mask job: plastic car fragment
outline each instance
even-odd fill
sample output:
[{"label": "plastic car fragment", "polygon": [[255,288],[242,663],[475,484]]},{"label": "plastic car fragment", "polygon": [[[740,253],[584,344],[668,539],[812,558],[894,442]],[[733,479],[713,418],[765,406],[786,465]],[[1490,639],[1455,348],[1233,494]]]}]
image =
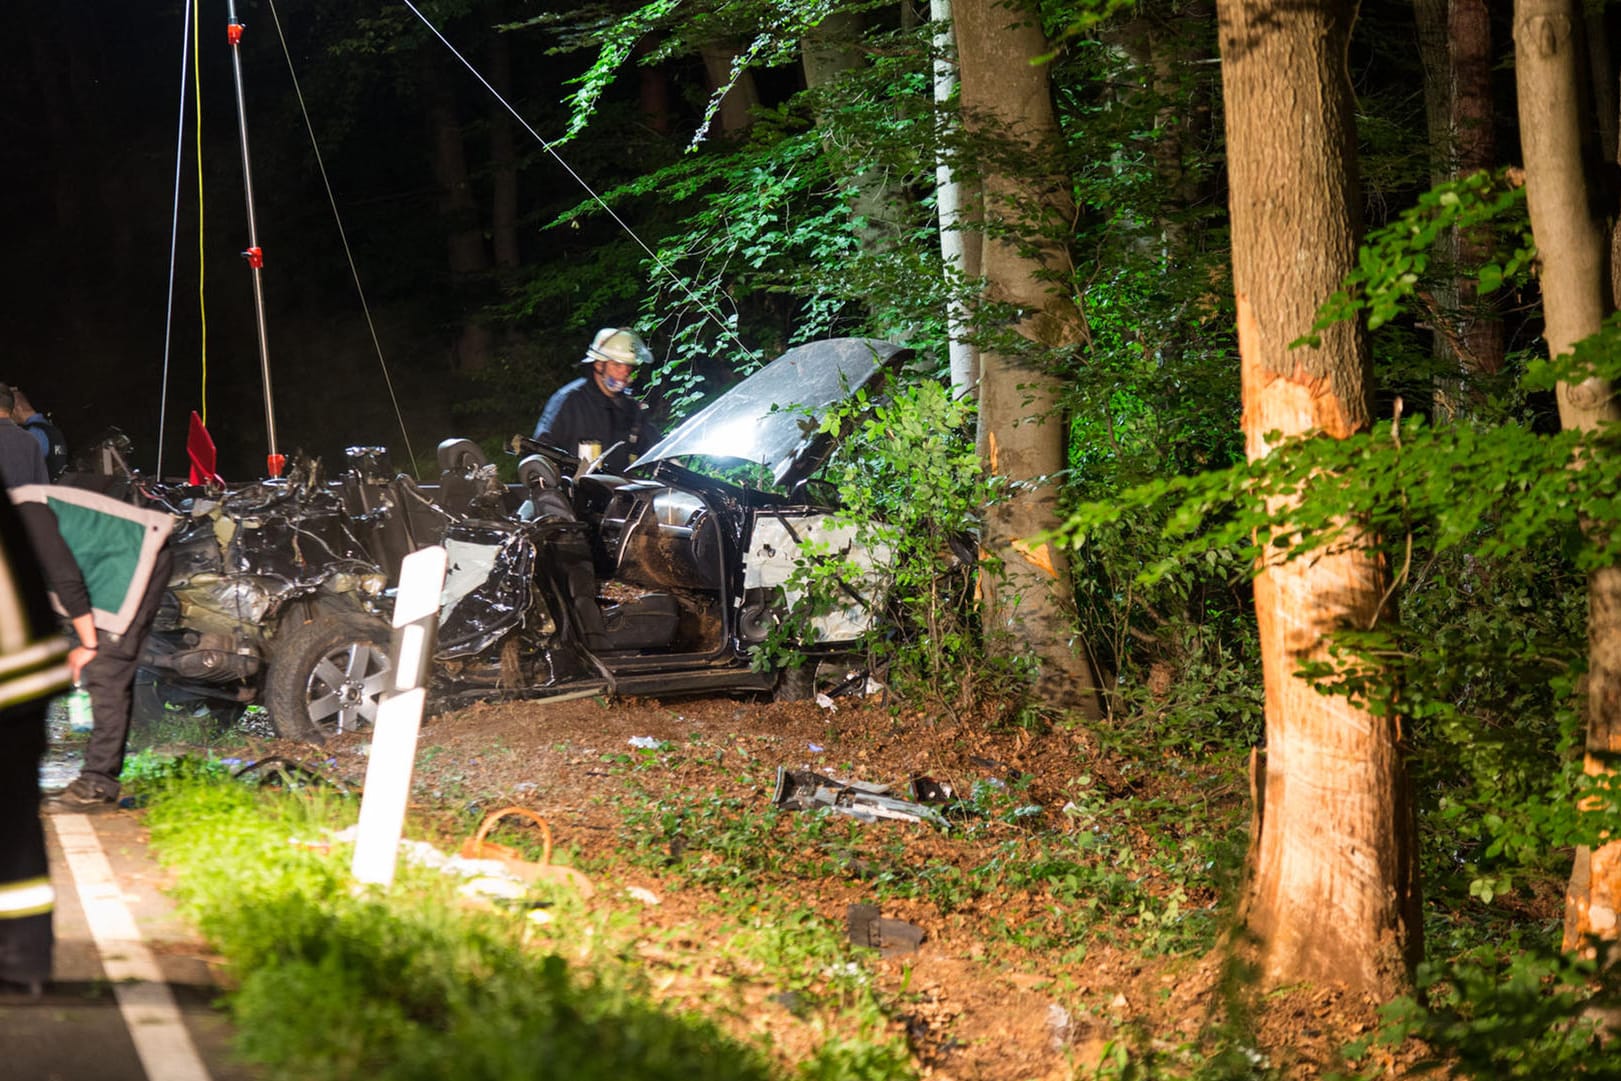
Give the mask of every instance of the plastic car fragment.
[{"label": "plastic car fragment", "polygon": [[772,805],[785,810],[808,810],[823,808],[869,823],[882,819],[913,822],[924,822],[942,827],[947,825],[946,819],[935,810],[921,803],[896,798],[888,795],[889,786],[860,782],[843,782],[806,770],[789,770],[778,767]]}]

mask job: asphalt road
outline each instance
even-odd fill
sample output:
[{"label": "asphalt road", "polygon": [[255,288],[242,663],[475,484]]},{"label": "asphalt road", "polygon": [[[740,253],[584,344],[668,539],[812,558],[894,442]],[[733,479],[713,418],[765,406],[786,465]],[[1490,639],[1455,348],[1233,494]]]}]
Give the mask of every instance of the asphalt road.
[{"label": "asphalt road", "polygon": [[217,1002],[221,990],[204,944],[178,917],[163,890],[164,874],[149,854],[139,815],[131,810],[92,815],[47,815],[52,880],[56,890],[56,952],[53,981],[39,1000],[0,996],[0,1081],[253,1081],[257,1074],[231,1058],[229,1025]]}]

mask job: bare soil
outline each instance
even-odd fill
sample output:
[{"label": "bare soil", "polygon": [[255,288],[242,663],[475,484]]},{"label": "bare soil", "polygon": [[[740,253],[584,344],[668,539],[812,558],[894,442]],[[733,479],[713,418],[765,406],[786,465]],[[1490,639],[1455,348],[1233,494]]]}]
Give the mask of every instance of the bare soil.
[{"label": "bare soil", "polygon": [[[734,699],[587,700],[482,703],[431,718],[421,730],[414,815],[444,840],[466,835],[488,810],[515,803],[544,815],[571,863],[588,870],[600,897],[624,904],[632,886],[659,898],[639,912],[647,930],[641,952],[654,990],[673,1006],[701,1008],[749,1039],[766,1033],[785,1060],[816,1035],[796,1020],[786,998],[724,955],[732,918],[706,890],[684,887],[675,866],[692,857],[679,837],[634,835],[625,825],[620,806],[650,790],[734,799],[764,815],[771,809],[775,766],[894,786],[904,798],[908,780],[924,775],[964,793],[981,780],[1020,784],[1047,826],[1065,827],[1060,809],[1086,785],[1125,788],[1144,784],[1140,769],[1129,779],[1076,728],[994,730],[885,706],[875,698],[836,706]],[[1178,1059],[1177,1048],[1210,1048],[1209,1031],[1231,1019],[1218,957],[1150,957],[1128,945],[1129,913],[1104,919],[1084,948],[1056,952],[1019,947],[1007,927],[1036,931],[1061,919],[1046,891],[1036,888],[988,893],[943,908],[923,901],[881,902],[881,915],[916,925],[925,936],[917,951],[875,961],[879,977],[898,1005],[891,1024],[905,1034],[923,1078],[991,1081],[1086,1077],[1127,1049],[1139,1069],[1146,1053]],[[1223,1075],[1316,1078],[1350,1070],[1338,1050],[1375,1025],[1375,1004],[1332,988],[1276,994],[1250,1016],[1249,1070]],[[893,851],[897,834],[911,868],[981,866],[1019,832],[975,838],[903,821],[863,826]],[[841,928],[852,904],[880,903],[858,872],[784,883],[740,879],[736,889],[779,888]],[[294,757],[358,788],[365,771],[365,739],[345,736],[321,749],[260,741],[251,753]],[[1197,799],[1167,788],[1167,798],[1188,798],[1191,831],[1213,797],[1207,785]],[[669,869],[627,856],[636,848],[667,851]],[[1215,890],[1194,884],[1187,905],[1218,906]],[[1393,1075],[1404,1064],[1378,1050],[1358,1066],[1382,1065]],[[680,753],[640,752],[631,740],[663,740]],[[1231,811],[1248,797],[1236,784],[1216,795]]]}]

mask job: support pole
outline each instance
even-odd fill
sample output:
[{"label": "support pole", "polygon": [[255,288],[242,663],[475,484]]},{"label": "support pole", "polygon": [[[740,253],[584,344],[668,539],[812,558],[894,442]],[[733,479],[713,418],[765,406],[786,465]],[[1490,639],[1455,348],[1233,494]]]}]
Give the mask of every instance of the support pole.
[{"label": "support pole", "polygon": [[262,284],[263,252],[258,243],[242,71],[239,47],[244,27],[236,15],[235,0],[228,0],[228,39],[231,46],[243,172],[249,247],[242,253],[251,269],[268,443],[267,466],[270,477],[280,477],[286,460],[278,449],[271,380],[267,332]]}]

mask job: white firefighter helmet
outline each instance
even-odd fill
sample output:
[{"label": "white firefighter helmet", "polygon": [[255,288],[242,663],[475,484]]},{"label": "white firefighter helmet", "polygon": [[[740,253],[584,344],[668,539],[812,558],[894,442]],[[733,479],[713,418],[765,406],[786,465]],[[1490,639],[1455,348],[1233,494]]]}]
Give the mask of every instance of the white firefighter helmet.
[{"label": "white firefighter helmet", "polygon": [[598,331],[587,350],[582,362],[589,363],[600,361],[622,363],[633,367],[652,362],[652,354],[640,337],[632,329],[607,327]]}]

